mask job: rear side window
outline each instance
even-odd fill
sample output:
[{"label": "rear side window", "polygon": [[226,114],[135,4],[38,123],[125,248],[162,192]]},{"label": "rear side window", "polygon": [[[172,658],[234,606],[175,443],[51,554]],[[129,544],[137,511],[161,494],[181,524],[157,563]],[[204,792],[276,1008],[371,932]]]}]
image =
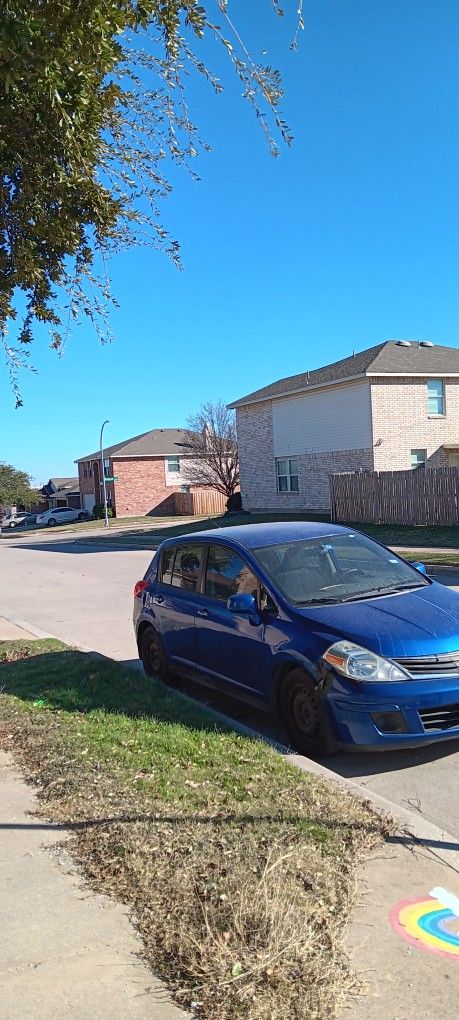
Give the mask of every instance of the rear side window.
[{"label": "rear side window", "polygon": [[204,546],[197,545],[181,545],[177,547],[173,568],[172,579],[172,585],[190,592],[197,592],[204,550]]},{"label": "rear side window", "polygon": [[163,551],[161,559],[161,567],[159,575],[160,580],[165,584],[172,584],[172,568],[176,551],[176,547],[168,547]]},{"label": "rear side window", "polygon": [[258,587],[258,581],[252,571],[236,552],[227,547],[214,545],[210,546],[206,570],[205,593],[208,597],[226,601],[231,595],[239,593],[246,593],[253,594],[257,599]]}]

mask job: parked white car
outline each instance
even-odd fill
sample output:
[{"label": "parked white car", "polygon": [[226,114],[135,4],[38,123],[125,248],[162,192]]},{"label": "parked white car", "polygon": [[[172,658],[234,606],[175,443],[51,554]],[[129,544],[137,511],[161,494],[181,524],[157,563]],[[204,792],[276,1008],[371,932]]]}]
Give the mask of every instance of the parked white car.
[{"label": "parked white car", "polygon": [[61,523],[65,523],[73,521],[81,521],[88,520],[90,516],[89,512],[80,508],[76,509],[68,507],[56,507],[38,515],[35,522],[39,525],[55,526]]}]

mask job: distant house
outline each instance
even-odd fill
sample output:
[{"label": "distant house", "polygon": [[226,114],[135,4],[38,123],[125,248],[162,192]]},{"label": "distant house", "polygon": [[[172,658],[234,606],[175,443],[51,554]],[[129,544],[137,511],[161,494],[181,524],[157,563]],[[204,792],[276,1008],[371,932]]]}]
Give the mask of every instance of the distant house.
[{"label": "distant house", "polygon": [[[174,494],[178,492],[193,492],[198,490],[187,482],[186,469],[190,456],[186,429],[155,429],[104,449],[104,469],[106,477],[107,499],[118,517],[154,514],[170,514],[175,512]],[[94,504],[103,501],[100,452],[96,451],[77,459],[82,506],[91,512]]]},{"label": "distant house", "polygon": [[48,509],[60,506],[67,506],[73,508],[80,508],[80,496],[79,481],[78,477],[65,477],[63,478],[50,478],[48,482],[41,488],[41,492],[48,505]]},{"label": "distant house", "polygon": [[236,410],[243,508],[277,510],[325,509],[329,507],[329,474],[338,472],[403,470],[421,467],[459,466],[459,349],[434,345],[421,341],[388,341],[321,368],[279,380],[229,404]]}]

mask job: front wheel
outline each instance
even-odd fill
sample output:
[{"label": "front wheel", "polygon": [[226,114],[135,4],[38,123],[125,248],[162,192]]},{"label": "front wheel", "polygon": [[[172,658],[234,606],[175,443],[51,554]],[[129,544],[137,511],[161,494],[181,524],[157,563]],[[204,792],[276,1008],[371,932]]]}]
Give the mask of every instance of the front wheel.
[{"label": "front wheel", "polygon": [[140,638],[139,647],[140,657],[146,674],[152,677],[156,677],[162,680],[166,679],[168,670],[166,653],[161,639],[154,627],[149,625],[144,630]]},{"label": "front wheel", "polygon": [[294,745],[300,752],[309,757],[314,758],[335,753],[337,749],[325,708],[312,681],[305,671],[300,668],[295,668],[289,673],[281,688],[280,701],[280,714],[288,735]]},{"label": "front wheel", "polygon": [[57,525],[57,520],[53,518],[52,518],[48,520],[48,526],[52,527]]},{"label": "front wheel", "polygon": [[84,512],[78,514],[78,521],[82,521],[87,520],[88,515]]}]

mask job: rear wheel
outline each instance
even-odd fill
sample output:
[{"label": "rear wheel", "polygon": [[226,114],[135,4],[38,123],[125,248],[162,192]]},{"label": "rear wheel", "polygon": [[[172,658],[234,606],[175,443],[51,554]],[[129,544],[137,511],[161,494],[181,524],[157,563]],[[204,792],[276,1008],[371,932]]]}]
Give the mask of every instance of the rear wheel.
[{"label": "rear wheel", "polygon": [[50,518],[48,521],[48,526],[52,527],[57,525],[57,520],[54,518]]},{"label": "rear wheel", "polygon": [[311,679],[304,670],[298,668],[292,670],[286,678],[282,686],[280,696],[280,714],[289,737],[296,748],[305,755],[314,758],[334,753],[337,749],[336,742],[331,731],[330,723],[324,706]]},{"label": "rear wheel", "polygon": [[153,626],[148,625],[143,631],[140,639],[139,646],[140,657],[146,674],[149,676],[157,677],[164,681],[167,676],[167,658],[161,638]]}]

